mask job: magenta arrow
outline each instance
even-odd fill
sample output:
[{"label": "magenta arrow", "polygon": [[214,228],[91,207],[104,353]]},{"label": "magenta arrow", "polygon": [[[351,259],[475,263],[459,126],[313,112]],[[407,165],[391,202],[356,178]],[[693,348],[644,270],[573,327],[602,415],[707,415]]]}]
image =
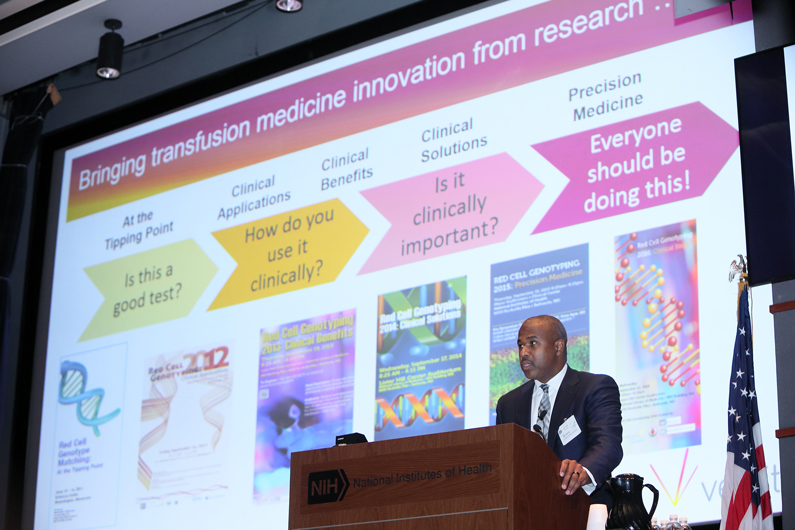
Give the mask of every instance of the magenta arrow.
[{"label": "magenta arrow", "polygon": [[372,272],[504,241],[543,189],[543,185],[522,166],[506,153],[502,153],[360,192],[392,225],[361,270],[360,274]]},{"label": "magenta arrow", "polygon": [[738,146],[738,131],[701,103],[697,102],[535,145],[535,149],[571,180],[534,231],[538,233],[700,196],[706,190]]}]

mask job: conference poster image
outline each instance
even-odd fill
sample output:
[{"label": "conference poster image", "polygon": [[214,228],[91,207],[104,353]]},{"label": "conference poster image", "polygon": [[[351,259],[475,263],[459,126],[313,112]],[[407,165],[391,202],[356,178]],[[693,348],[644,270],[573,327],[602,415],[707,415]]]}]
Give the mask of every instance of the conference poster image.
[{"label": "conference poster image", "polygon": [[631,454],[692,446],[701,444],[701,362],[699,334],[699,312],[696,220],[682,222],[616,236],[614,243],[614,283],[616,330],[616,378],[621,391],[624,433],[623,442],[625,453]]},{"label": "conference poster image", "polygon": [[68,530],[113,525],[117,520],[118,488],[121,466],[120,455],[123,432],[125,382],[123,367],[127,357],[127,348],[124,343],[65,356],[60,358],[55,433],[57,444],[53,455],[52,494],[50,501],[50,518],[61,528]]},{"label": "conference poster image", "polygon": [[499,397],[528,381],[518,367],[520,362],[517,346],[517,336],[522,323],[529,315],[548,314],[557,317],[566,327],[568,337],[567,356],[569,366],[577,370],[589,371],[590,358],[589,311],[589,248],[588,243],[531,256],[491,265],[491,335],[489,367],[489,416],[491,425],[496,424],[496,407]]},{"label": "conference poster image", "polygon": [[467,278],[444,280],[378,296],[378,318],[375,420],[375,441],[464,429],[465,414],[465,383]]},{"label": "conference poster image", "polygon": [[229,463],[231,400],[234,380],[235,352],[232,340],[152,357],[145,360],[141,405],[141,430],[137,468],[138,489],[137,506],[142,510],[154,510],[182,503],[222,498],[229,487],[228,467]]},{"label": "conference poster image", "polygon": [[293,452],[310,450],[332,446],[336,436],[352,432],[356,311],[351,309],[276,326],[263,328],[260,333],[259,379],[257,400],[256,435],[254,470],[254,499],[259,503],[287,502],[289,489],[291,456]]}]

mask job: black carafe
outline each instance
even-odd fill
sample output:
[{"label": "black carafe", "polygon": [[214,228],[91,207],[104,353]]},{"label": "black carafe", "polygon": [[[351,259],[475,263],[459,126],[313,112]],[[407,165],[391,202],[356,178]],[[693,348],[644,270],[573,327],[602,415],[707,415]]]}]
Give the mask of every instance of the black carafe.
[{"label": "black carafe", "polygon": [[[613,494],[614,504],[607,522],[606,528],[611,529],[642,530],[652,530],[651,519],[658,503],[659,493],[655,487],[649,484],[644,484],[644,478],[634,474],[622,474],[610,479],[610,483]],[[653,493],[654,497],[651,510],[647,511],[643,503],[642,492],[644,487],[649,488]]]}]

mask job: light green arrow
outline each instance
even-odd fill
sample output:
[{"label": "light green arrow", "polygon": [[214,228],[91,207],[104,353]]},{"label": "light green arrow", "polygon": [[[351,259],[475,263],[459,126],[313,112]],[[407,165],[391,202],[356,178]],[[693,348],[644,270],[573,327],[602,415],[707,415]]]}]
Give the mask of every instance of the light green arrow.
[{"label": "light green arrow", "polygon": [[214,264],[193,239],[190,239],[116,260],[85,268],[86,273],[105,299],[80,338],[82,341],[143,327],[187,316],[218,270]]}]

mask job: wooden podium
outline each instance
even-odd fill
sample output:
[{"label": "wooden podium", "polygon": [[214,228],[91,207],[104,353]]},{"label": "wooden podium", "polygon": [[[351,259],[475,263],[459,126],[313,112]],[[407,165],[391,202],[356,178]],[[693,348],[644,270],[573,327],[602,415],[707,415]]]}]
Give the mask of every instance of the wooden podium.
[{"label": "wooden podium", "polygon": [[560,488],[560,461],[538,435],[514,424],[293,453],[291,463],[289,530],[301,530],[333,528],[337,530],[433,530],[496,529],[519,530],[585,529],[590,503],[588,496],[580,490],[570,497]]}]

